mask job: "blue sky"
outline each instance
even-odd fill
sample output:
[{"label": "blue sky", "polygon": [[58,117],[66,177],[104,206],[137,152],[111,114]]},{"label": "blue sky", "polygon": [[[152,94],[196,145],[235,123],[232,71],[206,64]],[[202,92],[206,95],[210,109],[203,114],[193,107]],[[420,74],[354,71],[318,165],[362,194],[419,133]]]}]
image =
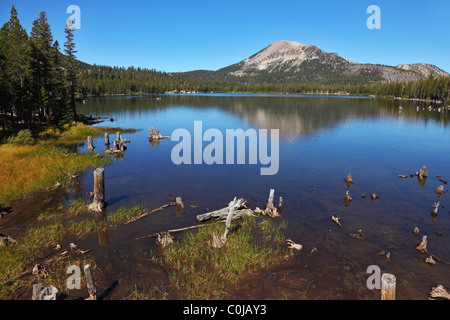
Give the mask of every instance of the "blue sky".
[{"label": "blue sky", "polygon": [[[422,62],[434,64],[450,73],[450,0],[409,1],[359,0],[337,1],[306,1],[302,0],[288,1],[245,0],[235,1],[198,0],[184,1],[171,0],[157,1],[152,0],[142,1],[61,0],[21,1],[0,0],[0,25],[9,20],[11,6],[15,5],[21,24],[30,33],[33,22],[42,10],[47,13],[54,37],[62,45],[64,41],[64,25],[71,13],[66,13],[68,6],[77,5],[81,11],[81,29],[75,31],[75,40],[78,52],[76,57],[84,62],[115,66],[130,66],[150,68],[170,72],[204,69],[215,70],[243,60],[277,40],[286,40],[315,45],[328,52],[335,52],[345,58],[362,63],[376,63],[392,65]],[[370,5],[378,5],[381,10],[381,30],[369,30],[365,23],[370,16],[366,11]]]}]

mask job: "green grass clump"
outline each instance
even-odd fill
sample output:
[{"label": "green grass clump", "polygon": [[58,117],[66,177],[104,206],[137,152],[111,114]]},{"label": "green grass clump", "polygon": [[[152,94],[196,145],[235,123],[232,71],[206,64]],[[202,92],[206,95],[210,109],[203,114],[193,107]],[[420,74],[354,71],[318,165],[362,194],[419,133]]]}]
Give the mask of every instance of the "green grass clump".
[{"label": "green grass clump", "polygon": [[220,236],[224,231],[224,224],[220,222],[208,224],[204,227],[192,232],[188,232],[178,241],[168,247],[163,253],[162,257],[154,259],[170,268],[169,275],[170,284],[177,299],[222,299],[228,286],[236,284],[245,277],[252,273],[262,270],[287,259],[291,254],[284,244],[284,229],[286,225],[284,221],[280,223],[269,220],[258,223],[256,218],[246,216],[242,221],[234,222],[228,237],[225,247],[219,249],[212,246],[212,237],[213,231]]},{"label": "green grass clump", "polygon": [[4,139],[4,143],[6,144],[17,145],[33,145],[35,144],[35,140],[30,129],[25,129],[24,130],[20,130],[17,134],[11,136]]}]

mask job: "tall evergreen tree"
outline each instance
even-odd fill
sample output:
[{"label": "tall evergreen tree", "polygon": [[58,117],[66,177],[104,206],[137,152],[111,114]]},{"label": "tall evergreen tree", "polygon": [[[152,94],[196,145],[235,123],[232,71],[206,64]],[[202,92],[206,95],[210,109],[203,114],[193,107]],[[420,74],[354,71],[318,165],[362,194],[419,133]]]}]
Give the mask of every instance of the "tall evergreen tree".
[{"label": "tall evergreen tree", "polygon": [[9,112],[11,115],[11,122],[14,122],[14,113],[20,119],[28,123],[31,121],[32,113],[32,109],[29,103],[29,87],[30,83],[29,74],[29,49],[28,36],[26,32],[20,24],[14,5],[12,5],[10,20],[3,26],[1,31],[2,45],[2,50],[6,64],[6,67],[4,71],[9,79],[9,84],[8,89],[11,100],[8,106],[10,108]]},{"label": "tall evergreen tree", "polygon": [[78,71],[75,53],[76,53],[74,40],[74,29],[72,26],[73,21],[70,19],[68,19],[65,30],[66,37],[66,41],[64,44],[64,51],[66,55],[65,64],[66,78],[68,85],[68,102],[70,111],[72,112],[73,120],[76,120],[77,116],[76,107],[76,96],[78,81],[77,73]]},{"label": "tall evergreen tree", "polygon": [[32,94],[32,102],[36,110],[39,110],[40,119],[49,116],[49,111],[54,102],[53,103],[54,96],[53,79],[55,71],[54,58],[53,35],[52,37],[50,26],[47,21],[47,16],[45,12],[41,12],[38,19],[33,22],[33,27],[31,31],[30,41],[31,53],[31,60],[30,60],[32,79],[32,86],[31,90]]},{"label": "tall evergreen tree", "polygon": [[67,109],[67,91],[65,83],[65,77],[63,64],[62,57],[59,50],[59,44],[57,40],[53,44],[53,56],[54,74],[52,79],[53,97],[51,101],[52,115],[54,119],[55,123],[59,123],[62,119]]}]

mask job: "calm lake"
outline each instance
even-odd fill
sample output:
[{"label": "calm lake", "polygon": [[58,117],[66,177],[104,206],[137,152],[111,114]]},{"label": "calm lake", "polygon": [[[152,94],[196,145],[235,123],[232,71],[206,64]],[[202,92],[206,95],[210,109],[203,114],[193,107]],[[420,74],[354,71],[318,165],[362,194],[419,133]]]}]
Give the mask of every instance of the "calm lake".
[{"label": "calm lake", "polygon": [[[366,284],[368,277],[367,268],[372,265],[380,266],[381,273],[393,273],[397,279],[397,299],[427,299],[431,288],[439,283],[450,288],[450,266],[439,262],[434,266],[424,263],[431,254],[450,262],[450,205],[447,192],[439,199],[435,191],[439,185],[447,186],[437,178],[450,180],[450,132],[447,110],[428,109],[429,104],[368,98],[278,95],[209,94],[205,95],[162,95],[158,96],[93,98],[79,108],[80,113],[114,119],[97,125],[141,129],[135,133],[123,135],[130,143],[123,159],[117,159],[105,167],[107,214],[121,207],[128,207],[138,203],[150,210],[170,202],[169,195],[182,197],[186,207],[182,214],[172,207],[132,224],[81,240],[79,245],[90,250],[110,283],[118,279],[119,285],[109,298],[123,299],[132,282],[144,287],[154,282],[164,283],[167,273],[149,260],[151,250],[156,250],[155,239],[132,241],[137,237],[165,230],[196,225],[196,215],[223,207],[235,197],[247,199],[252,208],[265,206],[270,189],[275,189],[275,206],[283,198],[282,218],[287,222],[286,237],[303,245],[303,251],[295,254],[294,258],[281,266],[253,276],[251,280],[227,293],[231,299],[379,299],[380,290],[369,290]],[[180,128],[187,129],[194,137],[194,121],[202,121],[203,131],[213,128],[225,133],[226,129],[279,129],[279,170],[276,175],[260,176],[261,164],[223,165],[175,165],[171,159],[171,152],[178,142],[167,139],[151,146],[148,140],[148,128],[153,125],[165,136],[171,136],[173,131]],[[73,197],[83,196],[94,188],[92,170],[85,173]],[[415,249],[424,235],[428,235],[428,254],[420,255]],[[421,182],[410,174],[418,171],[424,164],[428,169],[428,178]],[[104,151],[104,137],[94,139],[95,152]],[[347,235],[362,229],[366,236],[364,241],[353,239]],[[348,190],[344,180],[350,172],[355,182]],[[437,218],[430,215],[436,202],[440,203]],[[344,199],[347,189],[354,200],[348,206]],[[330,220],[333,215],[341,219],[342,229]],[[370,193],[379,194],[379,199],[371,202]],[[382,250],[390,253],[390,259],[378,254]],[[416,226],[421,230],[417,238],[412,232]],[[80,152],[87,152],[87,145],[80,145]],[[402,173],[408,178],[398,178]]]}]

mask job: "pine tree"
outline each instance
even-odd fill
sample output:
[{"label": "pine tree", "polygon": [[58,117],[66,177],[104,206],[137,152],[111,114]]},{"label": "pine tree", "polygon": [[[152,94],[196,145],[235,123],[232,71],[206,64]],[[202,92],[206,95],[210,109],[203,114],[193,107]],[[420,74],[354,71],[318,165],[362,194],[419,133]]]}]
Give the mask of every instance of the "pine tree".
[{"label": "pine tree", "polygon": [[53,97],[51,101],[52,115],[55,123],[59,123],[63,118],[64,114],[66,114],[67,104],[67,91],[65,83],[64,67],[63,66],[62,55],[60,54],[58,41],[56,40],[53,44],[53,56],[54,74],[52,79]]},{"label": "pine tree", "polygon": [[66,41],[64,45],[65,48],[64,51],[66,55],[65,66],[66,76],[66,80],[68,84],[68,101],[69,109],[72,113],[73,120],[77,120],[76,103],[76,95],[78,83],[78,79],[77,75],[78,71],[75,53],[77,52],[75,49],[75,43],[73,42],[74,36],[72,24],[74,22],[70,19],[68,19],[65,30],[66,36]]},{"label": "pine tree", "polygon": [[2,27],[1,34],[2,52],[4,56],[5,68],[3,72],[9,80],[9,84],[7,88],[11,100],[7,104],[11,118],[11,123],[14,123],[14,114],[19,119],[24,121],[30,124],[32,117],[32,109],[29,103],[29,87],[30,83],[29,74],[29,49],[28,36],[26,32],[20,24],[14,5],[12,5],[10,20]]},{"label": "pine tree", "polygon": [[38,19],[33,22],[33,27],[31,31],[30,41],[31,51],[31,60],[30,60],[32,79],[32,102],[36,110],[39,110],[40,119],[42,119],[49,116],[49,110],[54,103],[53,101],[54,97],[53,79],[55,71],[54,58],[53,38],[50,27],[47,21],[47,16],[45,12],[41,12]]}]

